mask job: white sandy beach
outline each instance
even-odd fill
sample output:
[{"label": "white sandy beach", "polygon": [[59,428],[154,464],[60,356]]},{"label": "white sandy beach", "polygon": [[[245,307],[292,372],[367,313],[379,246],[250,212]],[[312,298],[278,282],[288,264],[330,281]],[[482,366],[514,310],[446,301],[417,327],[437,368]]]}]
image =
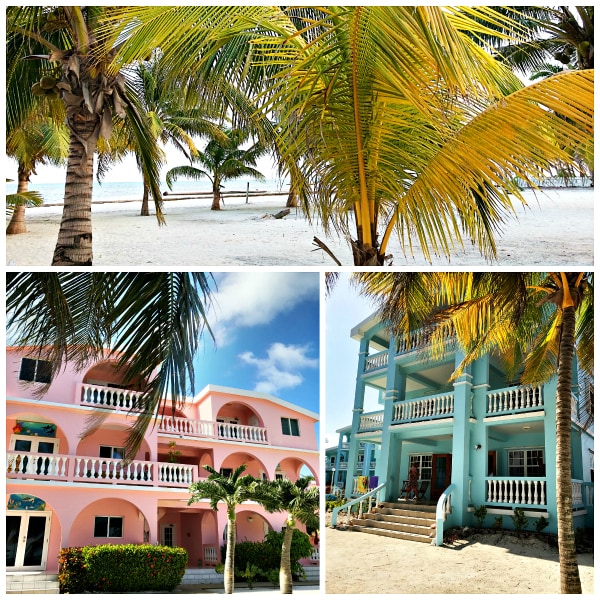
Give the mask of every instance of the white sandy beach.
[{"label": "white sandy beach", "polygon": [[[309,223],[300,210],[292,209],[290,215],[282,219],[265,218],[284,208],[286,196],[250,197],[248,204],[243,197],[226,197],[223,211],[210,211],[210,199],[167,201],[164,208],[167,225],[160,227],[154,216],[139,217],[141,202],[93,204],[93,230],[94,266],[173,266],[194,267],[245,266],[336,267],[331,258],[312,243],[315,235],[325,242],[344,266],[352,266],[352,255],[346,240],[335,237],[326,238],[319,223]],[[528,206],[516,205],[516,216],[509,216],[503,232],[498,238],[498,259],[488,263],[470,244],[463,249],[457,249],[450,261],[440,256],[428,264],[417,245],[412,256],[405,257],[397,240],[392,240],[388,252],[394,255],[393,266],[521,266],[552,265],[593,266],[593,189],[551,189],[536,193],[525,191]],[[6,236],[6,264],[10,266],[50,266],[62,212],[61,205],[27,209],[27,234]]]},{"label": "white sandy beach", "polygon": [[[327,528],[325,532],[325,591],[329,594],[379,594],[386,593],[411,594],[560,594],[558,550],[534,538],[518,539],[507,535],[495,534],[458,540],[449,547],[437,547],[421,543],[354,532]],[[594,594],[594,562],[592,553],[578,555],[579,570],[583,594]]]}]

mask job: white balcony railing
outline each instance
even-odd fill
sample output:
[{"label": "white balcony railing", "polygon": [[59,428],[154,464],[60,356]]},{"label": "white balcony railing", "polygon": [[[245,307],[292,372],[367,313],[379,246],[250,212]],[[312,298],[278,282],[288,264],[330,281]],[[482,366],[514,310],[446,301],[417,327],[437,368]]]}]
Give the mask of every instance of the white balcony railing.
[{"label": "white balcony railing", "polygon": [[511,477],[486,478],[487,486],[486,503],[498,503],[525,506],[529,505],[534,506],[546,506],[546,479],[511,478]]},{"label": "white balcony railing", "polygon": [[158,433],[164,433],[174,435],[183,435],[191,437],[219,439],[238,442],[261,444],[268,444],[267,429],[261,427],[232,423],[226,423],[211,421],[206,421],[177,417],[168,416],[161,419],[159,425]]},{"label": "white balcony railing", "polygon": [[487,414],[491,415],[505,413],[510,413],[533,410],[543,407],[543,386],[540,385],[535,387],[527,386],[514,387],[491,391],[487,395]]},{"label": "white balcony railing", "polygon": [[81,391],[81,397],[80,401],[82,405],[91,406],[98,408],[107,408],[121,410],[131,410],[138,407],[137,403],[142,396],[142,392],[126,389],[101,386],[83,383]]},{"label": "white balcony railing", "polygon": [[424,420],[429,420],[433,418],[440,418],[453,415],[454,409],[454,393],[445,393],[409,401],[404,401],[394,404],[393,422],[402,422]]},{"label": "white balcony railing", "polygon": [[89,457],[7,451],[6,473],[8,478],[31,479],[124,485],[137,485],[186,488],[198,478],[198,469],[196,465],[192,465],[133,460],[127,463],[119,459],[110,459],[98,457]]},{"label": "white balcony railing", "polygon": [[362,415],[360,419],[359,431],[381,430],[383,425],[383,410],[378,412],[370,413]]},{"label": "white balcony railing", "polygon": [[365,373],[386,367],[388,363],[388,351],[383,351],[366,357],[364,371]]}]

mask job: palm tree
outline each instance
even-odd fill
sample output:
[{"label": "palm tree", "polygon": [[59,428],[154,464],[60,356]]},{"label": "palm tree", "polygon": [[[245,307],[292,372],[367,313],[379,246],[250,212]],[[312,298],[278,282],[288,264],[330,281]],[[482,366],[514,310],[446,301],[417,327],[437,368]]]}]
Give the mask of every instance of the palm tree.
[{"label": "palm tree", "polygon": [[66,160],[68,149],[68,133],[64,124],[60,124],[49,118],[40,118],[39,111],[42,107],[40,103],[36,112],[30,113],[29,119],[7,133],[6,142],[6,153],[17,160],[18,166],[18,174],[17,193],[24,201],[14,204],[12,216],[6,231],[7,234],[17,234],[26,233],[25,210],[26,206],[30,204],[32,198],[28,196],[30,177],[35,174],[37,164],[51,164],[58,165],[63,164]]},{"label": "palm tree", "polygon": [[[448,254],[465,239],[478,246],[486,257],[495,256],[494,234],[512,208],[511,194],[521,197],[513,178],[536,179],[556,162],[570,163],[569,148],[590,149],[593,138],[593,71],[562,74],[524,88],[508,67],[477,44],[468,34],[525,38],[525,28],[493,8],[420,7],[408,6],[328,7],[305,19],[281,9],[251,6],[226,9],[175,7],[158,15],[154,6],[132,9],[138,24],[128,29],[130,44],[122,48],[121,61],[137,58],[144,36],[151,36],[175,71],[201,69],[217,55],[230,66],[215,71],[215,77],[225,76],[239,86],[262,86],[263,114],[276,114],[278,155],[287,166],[302,165],[304,184],[299,192],[328,229],[349,236],[356,265],[383,265],[391,234],[396,230],[406,253],[417,240],[428,258],[433,254]],[[247,61],[227,43],[250,32],[254,33],[251,55],[242,43]],[[512,37],[487,27],[481,20],[503,22]],[[178,48],[190,46],[198,52],[191,57],[174,55]],[[171,36],[168,25],[177,23],[179,36]],[[211,74],[206,72],[203,81],[210,81]],[[166,28],[158,32],[159,20]]]},{"label": "palm tree", "polygon": [[[24,57],[37,61],[41,78],[37,86],[49,95],[62,98],[66,111],[66,123],[70,134],[63,214],[52,264],[60,266],[92,265],[92,241],[91,208],[93,173],[93,155],[100,137],[109,139],[114,118],[127,119],[132,129],[139,138],[140,160],[157,206],[157,217],[161,220],[158,170],[160,155],[145,120],[141,118],[139,105],[128,84],[123,71],[111,69],[118,46],[113,44],[107,30],[101,28],[101,23],[112,11],[111,7],[95,6],[82,7],[74,6],[52,7],[14,6],[7,9],[7,31],[14,42],[9,48],[9,54],[23,56],[32,43],[37,48],[43,47],[46,54],[31,54]],[[19,99],[12,95],[6,99],[11,111]]]},{"label": "palm tree", "polygon": [[319,502],[320,496],[318,487],[313,485],[314,478],[310,476],[303,476],[294,483],[287,479],[283,479],[272,482],[278,503],[278,510],[287,512],[288,514],[285,524],[285,530],[282,545],[280,571],[280,592],[284,594],[291,594],[293,590],[291,562],[290,556],[291,546],[294,530],[298,521],[310,529],[318,530],[320,525],[319,520]]},{"label": "palm tree", "polygon": [[246,469],[246,465],[242,464],[227,476],[221,474],[208,465],[202,467],[210,473],[207,479],[194,482],[189,488],[192,495],[187,505],[208,499],[213,510],[217,511],[219,502],[225,502],[227,513],[227,535],[226,554],[224,574],[224,589],[226,594],[230,594],[234,591],[236,528],[236,509],[237,505],[249,500],[255,500],[261,497],[260,491],[257,490],[258,481],[252,475],[242,475]]},{"label": "palm tree", "polygon": [[580,367],[593,377],[593,274],[581,272],[571,273],[488,273],[399,273],[355,274],[355,280],[365,294],[376,300],[382,319],[388,323],[391,331],[400,338],[406,338],[412,329],[423,326],[429,329],[432,353],[441,352],[449,334],[453,335],[465,358],[452,376],[457,378],[465,366],[482,354],[495,350],[502,358],[509,374],[518,374],[523,365],[522,383],[539,384],[556,375],[558,379],[556,405],[557,485],[558,539],[562,593],[581,593],[573,529],[571,471],[571,383],[573,354],[577,351]]},{"label": "palm tree", "polygon": [[[135,418],[126,442],[126,457],[134,456],[142,441],[147,427],[165,408],[165,398],[170,397],[174,407],[183,401],[194,384],[194,361],[204,329],[212,335],[207,318],[207,309],[212,297],[210,274],[181,272],[143,273],[37,272],[33,273],[7,273],[6,307],[7,311],[7,336],[13,346],[29,346],[32,353],[51,362],[52,379],[68,361],[82,371],[93,360],[113,358],[127,381],[143,381],[142,395],[131,410]],[[38,390],[41,395],[46,388]]]},{"label": "palm tree", "polygon": [[[267,148],[260,142],[255,143],[246,149],[240,148],[249,140],[249,132],[239,129],[228,129],[224,131],[225,139],[213,136],[206,146],[204,151],[198,152],[191,157],[192,165],[175,167],[169,170],[166,175],[166,182],[170,189],[179,176],[197,180],[206,177],[210,180],[212,185],[213,199],[211,210],[220,210],[221,192],[222,184],[227,180],[247,176],[261,180],[265,180],[264,175],[254,168],[257,160],[267,152]],[[199,163],[203,168],[195,168],[192,163]]]},{"label": "palm tree", "polygon": [[[138,64],[133,70],[131,85],[142,107],[144,118],[148,119],[150,130],[156,139],[163,147],[170,144],[183,153],[189,161],[198,151],[192,136],[208,135],[218,139],[227,139],[216,124],[209,119],[209,109],[185,105],[185,87],[180,80],[175,82],[167,77],[167,71],[158,54],[150,60]],[[126,123],[122,122],[109,141],[107,151],[99,153],[98,170],[98,177],[101,178],[114,162],[118,161],[128,153],[134,153],[143,177],[143,192],[141,216],[149,216],[149,198],[151,194],[150,185],[143,173],[139,157],[141,153],[137,147],[138,140]]]}]

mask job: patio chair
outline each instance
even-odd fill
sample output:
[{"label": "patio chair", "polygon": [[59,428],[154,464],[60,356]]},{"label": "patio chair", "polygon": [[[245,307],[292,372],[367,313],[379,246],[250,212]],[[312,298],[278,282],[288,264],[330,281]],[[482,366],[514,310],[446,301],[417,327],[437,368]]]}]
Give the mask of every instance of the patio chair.
[{"label": "patio chair", "polygon": [[429,481],[422,481],[420,487],[418,491],[417,498],[420,499],[424,499],[426,493],[429,485]]},{"label": "patio chair", "polygon": [[403,498],[401,497],[404,495],[406,500],[408,500],[407,494],[408,480],[404,480],[402,486],[402,488],[399,495],[399,500]]}]

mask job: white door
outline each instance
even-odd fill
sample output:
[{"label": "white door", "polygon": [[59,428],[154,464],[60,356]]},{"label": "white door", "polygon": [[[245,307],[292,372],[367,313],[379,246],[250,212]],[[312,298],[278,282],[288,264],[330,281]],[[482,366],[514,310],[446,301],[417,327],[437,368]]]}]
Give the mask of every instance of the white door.
[{"label": "white door", "polygon": [[46,566],[50,529],[51,512],[8,511],[6,515],[6,562],[7,570],[13,571],[30,570],[44,570]]}]

